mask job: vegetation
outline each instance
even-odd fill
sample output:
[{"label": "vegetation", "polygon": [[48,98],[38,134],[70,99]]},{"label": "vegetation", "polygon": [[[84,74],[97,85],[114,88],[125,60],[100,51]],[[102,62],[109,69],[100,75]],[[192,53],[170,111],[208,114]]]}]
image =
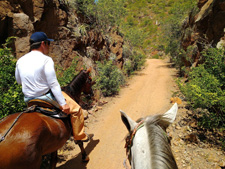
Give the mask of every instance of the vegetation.
[{"label": "vegetation", "polygon": [[79,72],[80,71],[76,71],[77,66],[78,62],[77,57],[74,57],[74,58],[69,68],[63,68],[63,66],[56,65],[56,72],[58,81],[61,86],[65,86],[70,83],[73,79]]},{"label": "vegetation", "polygon": [[[182,30],[182,25],[185,20],[190,12],[194,15],[198,12],[196,1],[182,1],[179,0],[175,1],[168,1],[168,11],[169,15],[163,19],[162,27],[163,33],[163,37],[161,43],[167,54],[170,54],[171,59],[180,70],[181,75],[185,73],[188,75],[188,83],[182,83],[179,80],[179,85],[181,90],[185,96],[189,104],[195,109],[200,108],[201,110],[201,118],[199,119],[199,123],[202,127],[211,129],[214,128],[224,128],[225,126],[224,122],[225,116],[224,117],[225,107],[225,100],[224,81],[225,83],[224,75],[225,71],[224,64],[224,50],[220,50],[213,48],[207,49],[203,52],[201,58],[203,63],[197,67],[193,68],[190,72],[185,72],[184,64],[182,60],[184,59],[188,60],[192,63],[194,62],[187,58],[193,50],[194,50],[195,46],[189,47],[185,52],[180,46],[181,37],[183,34]],[[185,30],[187,31],[192,32],[192,30]]]},{"label": "vegetation", "polygon": [[170,6],[168,10],[168,17],[165,17],[164,20],[162,28],[163,32],[163,37],[161,43],[164,44],[164,47],[167,53],[171,55],[171,59],[176,63],[179,62],[180,54],[182,49],[180,47],[180,42],[182,34],[182,30],[181,30],[183,22],[184,22],[191,10],[193,10],[194,13],[196,13],[197,9],[197,1],[188,0],[186,1],[179,0],[175,1],[169,1],[169,6]]},{"label": "vegetation", "polygon": [[12,37],[7,39],[5,44],[3,44],[3,48],[0,48],[0,80],[1,78],[0,85],[0,93],[1,91],[0,100],[0,119],[8,115],[13,113],[22,111],[25,106],[25,102],[23,100],[23,96],[21,86],[18,85],[15,79],[15,72],[16,60],[12,54],[11,48],[8,47],[8,46],[14,38],[15,37]]},{"label": "vegetation", "polygon": [[[81,14],[85,16],[84,23],[78,26],[81,36],[86,34],[89,29],[96,29],[102,32],[105,36],[109,37],[109,30],[116,30],[124,39],[123,52],[124,66],[122,71],[116,67],[112,58],[107,61],[98,62],[97,65],[98,74],[96,78],[96,87],[101,90],[104,96],[110,96],[118,93],[120,87],[125,81],[125,76],[130,76],[135,70],[140,70],[144,63],[146,58],[153,50],[164,51],[169,55],[171,59],[178,67],[183,72],[183,67],[182,58],[186,58],[193,49],[189,48],[185,51],[180,47],[180,39],[183,34],[181,29],[182,25],[191,10],[193,16],[199,11],[196,7],[197,1],[189,0],[118,0],[66,0],[69,7],[74,8]],[[193,108],[202,108],[202,117],[199,122],[203,127],[210,128],[224,127],[225,96],[225,85],[224,50],[209,49],[202,53],[202,64],[188,72],[188,83],[179,83],[180,88]],[[14,112],[22,111],[24,104],[23,97],[20,86],[16,84],[14,75],[15,67],[15,60],[11,53],[11,49],[7,47],[11,39],[8,39],[4,47],[0,49],[0,89],[2,94],[0,97],[0,118]],[[66,69],[59,67],[56,68],[59,81],[62,86],[68,83],[78,72],[74,72],[75,68],[77,64],[75,59],[70,67]],[[160,57],[156,54],[155,58]]]},{"label": "vegetation", "polygon": [[98,71],[99,74],[96,80],[96,87],[101,90],[102,94],[105,96],[110,96],[118,93],[120,89],[120,87],[125,81],[124,76],[120,69],[116,67],[113,63],[113,61],[109,60],[111,61],[106,61],[103,63],[99,62],[97,63]]},{"label": "vegetation", "polygon": [[124,53],[124,58],[125,60],[123,70],[125,75],[130,76],[134,71],[141,70],[141,68],[144,64],[145,63],[146,55],[145,55],[141,53],[139,53],[135,51],[132,51],[134,52],[130,54],[129,57],[126,58],[126,56]]},{"label": "vegetation", "polygon": [[[11,50],[8,46],[12,41],[15,37],[11,37],[7,39],[5,44],[3,44],[3,48],[0,48],[0,80],[1,78],[0,85],[0,92],[2,93],[0,96],[0,119],[10,114],[23,111],[23,110],[26,106],[26,105],[23,98],[24,98],[22,91],[21,85],[18,85],[15,79],[15,74],[16,60],[13,55]],[[79,72],[74,70],[77,66],[77,62],[75,57],[70,67],[66,69],[64,69],[60,66],[56,66],[57,74],[59,83],[63,86],[69,83]]]},{"label": "vegetation", "polygon": [[[205,62],[197,67],[193,68],[189,75],[189,80],[186,84],[179,82],[180,88],[186,97],[190,105],[194,108],[202,108],[202,117],[199,122],[200,125],[206,128],[225,128],[224,119],[225,121],[225,64],[224,66],[225,57],[224,50],[220,49],[211,48],[203,53],[204,59],[205,57]],[[204,111],[205,108],[209,111]]]}]

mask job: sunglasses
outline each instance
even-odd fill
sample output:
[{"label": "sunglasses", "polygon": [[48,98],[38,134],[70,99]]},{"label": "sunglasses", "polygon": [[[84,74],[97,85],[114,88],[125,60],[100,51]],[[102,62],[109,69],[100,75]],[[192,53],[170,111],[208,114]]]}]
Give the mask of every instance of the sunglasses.
[{"label": "sunglasses", "polygon": [[50,45],[50,41],[44,41],[44,43]]}]

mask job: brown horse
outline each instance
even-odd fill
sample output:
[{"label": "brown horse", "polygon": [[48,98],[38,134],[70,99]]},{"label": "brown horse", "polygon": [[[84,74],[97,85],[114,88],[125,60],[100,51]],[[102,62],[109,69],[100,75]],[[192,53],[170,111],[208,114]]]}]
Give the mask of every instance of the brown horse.
[{"label": "brown horse", "polygon": [[[51,153],[53,157],[57,157],[57,150],[65,144],[71,134],[71,127],[69,118],[63,119],[56,119],[42,114],[37,112],[30,113],[17,113],[10,115],[6,117],[0,121],[0,152],[1,156],[0,163],[0,169],[39,169],[42,161],[42,156]],[[72,81],[68,86],[64,87],[63,90],[66,89],[65,92],[73,98],[75,98],[74,93],[79,94],[83,92],[86,94],[93,94],[91,87],[93,84],[89,75],[90,71],[86,71],[82,70]],[[52,160],[50,165],[52,169],[56,168],[56,161]],[[83,156],[86,155],[83,145],[79,145]]]}]

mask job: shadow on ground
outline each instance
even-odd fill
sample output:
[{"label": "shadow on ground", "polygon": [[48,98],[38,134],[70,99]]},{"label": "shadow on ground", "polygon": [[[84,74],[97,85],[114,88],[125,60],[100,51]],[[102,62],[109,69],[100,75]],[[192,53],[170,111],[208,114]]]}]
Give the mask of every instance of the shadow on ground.
[{"label": "shadow on ground", "polygon": [[[60,165],[62,166],[57,167],[57,169],[78,169],[76,168],[82,169],[86,169],[87,167],[86,168],[87,163],[82,162],[81,158],[82,159],[81,153],[78,154],[78,155],[73,158],[69,160],[64,164]],[[101,140],[91,140],[87,145],[85,148],[85,149],[88,155],[89,154],[90,154],[100,141]]]}]

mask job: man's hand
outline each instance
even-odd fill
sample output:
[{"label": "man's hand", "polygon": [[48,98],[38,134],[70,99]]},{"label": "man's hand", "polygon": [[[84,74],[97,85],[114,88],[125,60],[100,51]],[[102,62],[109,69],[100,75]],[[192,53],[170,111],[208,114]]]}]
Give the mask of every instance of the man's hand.
[{"label": "man's hand", "polygon": [[67,114],[71,113],[70,112],[70,108],[68,104],[66,104],[62,106],[62,111]]}]

